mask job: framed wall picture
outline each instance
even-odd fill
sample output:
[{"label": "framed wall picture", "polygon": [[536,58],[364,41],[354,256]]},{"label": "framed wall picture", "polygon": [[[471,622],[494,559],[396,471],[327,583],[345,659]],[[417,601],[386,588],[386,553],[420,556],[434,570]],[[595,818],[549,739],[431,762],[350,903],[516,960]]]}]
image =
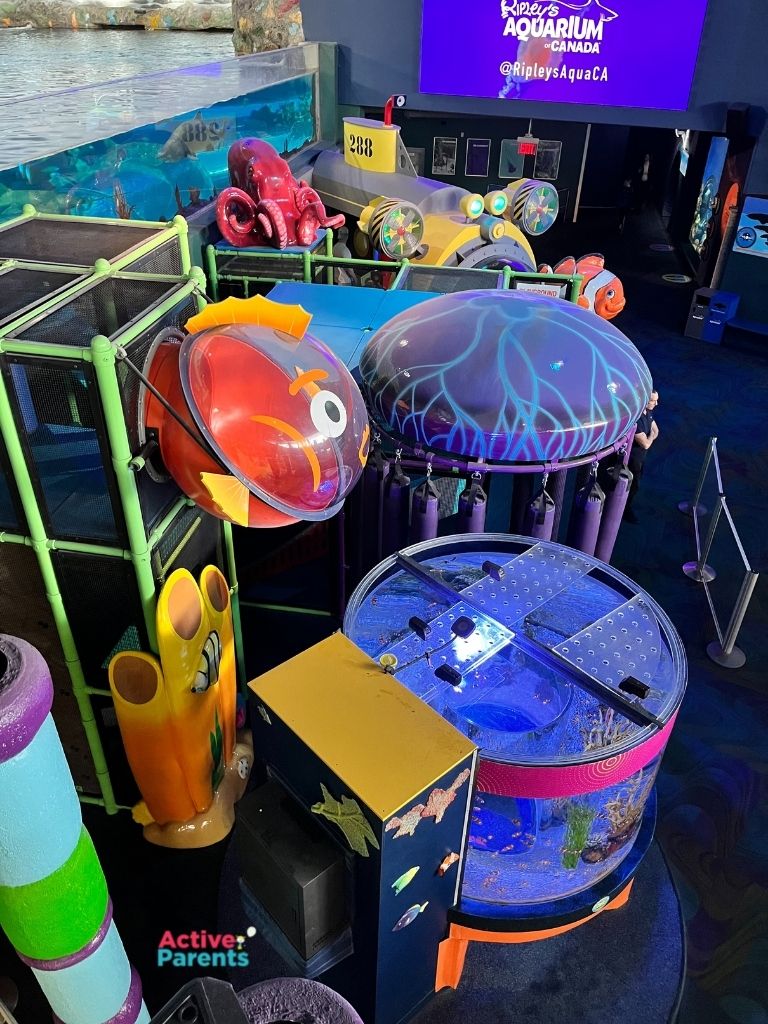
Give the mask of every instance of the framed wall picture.
[{"label": "framed wall picture", "polygon": [[478,177],[487,178],[489,173],[491,139],[468,138],[467,143],[465,169],[465,176],[470,177]]},{"label": "framed wall picture", "polygon": [[415,148],[407,147],[407,152],[411,160],[418,175],[420,176],[424,175],[425,169],[425,148]]},{"label": "framed wall picture", "polygon": [[502,139],[501,146],[498,175],[505,183],[522,178],[524,175],[524,167],[525,157],[517,152],[517,139]]},{"label": "framed wall picture", "polygon": [[534,171],[534,178],[542,180],[556,180],[558,176],[562,145],[560,141],[539,140]]},{"label": "framed wall picture", "polygon": [[454,176],[456,172],[457,139],[445,137],[434,137],[433,144],[432,173],[443,176]]}]

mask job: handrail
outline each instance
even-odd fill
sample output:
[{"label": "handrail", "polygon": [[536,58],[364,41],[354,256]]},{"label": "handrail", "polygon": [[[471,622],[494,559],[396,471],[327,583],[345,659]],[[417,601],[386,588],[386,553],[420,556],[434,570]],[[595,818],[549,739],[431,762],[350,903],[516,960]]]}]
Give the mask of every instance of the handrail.
[{"label": "handrail", "polygon": [[[702,583],[718,639],[708,644],[706,650],[709,657],[719,665],[730,668],[740,668],[746,663],[746,654],[735,644],[759,576],[751,565],[727,503],[717,449],[717,437],[710,437],[693,501],[683,501],[678,504],[678,510],[693,517],[696,549],[696,560],[687,562],[682,566],[684,574],[696,581]],[[726,628],[722,629],[708,585],[718,576],[715,569],[709,564],[708,560],[721,515],[726,519],[743,562],[745,571],[740,590]],[[717,503],[702,546],[698,519],[707,513],[707,509],[699,502],[711,461],[714,465],[717,487]]]}]

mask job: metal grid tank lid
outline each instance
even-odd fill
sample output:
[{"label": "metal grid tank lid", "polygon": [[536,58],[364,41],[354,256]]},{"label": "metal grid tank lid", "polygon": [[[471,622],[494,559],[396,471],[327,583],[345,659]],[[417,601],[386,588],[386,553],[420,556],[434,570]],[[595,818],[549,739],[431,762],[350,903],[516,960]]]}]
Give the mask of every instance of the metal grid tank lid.
[{"label": "metal grid tank lid", "polygon": [[598,560],[558,544],[502,534],[446,537],[421,543],[383,561],[364,578],[350,600],[344,622],[345,634],[478,745],[484,758],[510,765],[585,765],[624,753],[658,736],[675,715],[684,695],[687,671],[683,646],[671,621],[651,597],[624,575]]}]

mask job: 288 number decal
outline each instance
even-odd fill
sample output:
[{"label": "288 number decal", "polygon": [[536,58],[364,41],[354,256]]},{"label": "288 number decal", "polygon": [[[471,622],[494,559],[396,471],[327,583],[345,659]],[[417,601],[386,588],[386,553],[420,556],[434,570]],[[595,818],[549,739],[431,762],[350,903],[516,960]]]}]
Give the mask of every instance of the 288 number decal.
[{"label": "288 number decal", "polygon": [[362,156],[369,158],[373,158],[373,142],[372,138],[351,134],[349,148],[351,154]]}]

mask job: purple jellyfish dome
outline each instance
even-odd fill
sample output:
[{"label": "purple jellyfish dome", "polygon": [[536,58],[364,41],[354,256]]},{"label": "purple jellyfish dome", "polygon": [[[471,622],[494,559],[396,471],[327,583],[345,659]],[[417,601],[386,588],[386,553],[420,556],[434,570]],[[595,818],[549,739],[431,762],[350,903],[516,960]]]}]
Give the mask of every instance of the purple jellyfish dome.
[{"label": "purple jellyfish dome", "polygon": [[651,373],[639,352],[626,336],[598,315],[564,300],[523,292],[476,290],[446,295],[426,301],[394,317],[372,335],[359,361],[364,393],[374,419],[389,436],[435,451],[501,463],[535,463],[577,459],[604,450],[625,436],[643,411],[652,390]]}]

